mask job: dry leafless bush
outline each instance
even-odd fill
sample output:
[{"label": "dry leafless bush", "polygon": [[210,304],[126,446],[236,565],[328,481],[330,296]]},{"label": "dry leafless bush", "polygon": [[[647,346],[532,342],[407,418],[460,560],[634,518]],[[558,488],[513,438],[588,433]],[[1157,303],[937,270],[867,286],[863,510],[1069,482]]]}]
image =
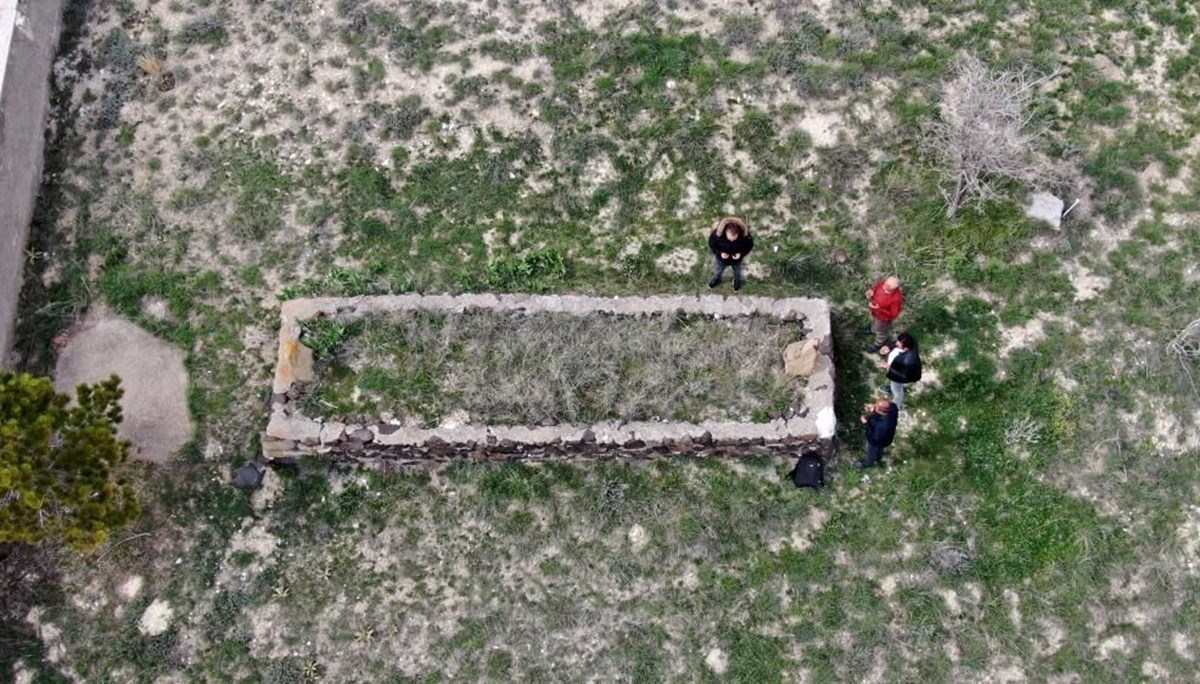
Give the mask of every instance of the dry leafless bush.
[{"label": "dry leafless bush", "polygon": [[1054,164],[1040,153],[1039,148],[1048,133],[1047,127],[1036,122],[1032,112],[1037,86],[1057,75],[1037,76],[1029,67],[992,73],[977,57],[963,56],[956,62],[951,77],[942,84],[941,117],[927,129],[922,145],[938,162],[944,181],[942,192],[947,204],[947,215],[952,218],[961,207],[977,205],[1001,197],[998,180],[1009,179],[1028,184],[1049,182],[1058,177]]},{"label": "dry leafless bush", "polygon": [[1196,319],[1183,329],[1168,345],[1168,352],[1177,359],[1190,386],[1195,394],[1200,398],[1200,389],[1195,381],[1191,366],[1191,362],[1200,357],[1200,319]]},{"label": "dry leafless bush", "polygon": [[1200,358],[1200,318],[1193,321],[1170,342],[1168,346],[1170,353],[1182,359],[1193,359]]}]

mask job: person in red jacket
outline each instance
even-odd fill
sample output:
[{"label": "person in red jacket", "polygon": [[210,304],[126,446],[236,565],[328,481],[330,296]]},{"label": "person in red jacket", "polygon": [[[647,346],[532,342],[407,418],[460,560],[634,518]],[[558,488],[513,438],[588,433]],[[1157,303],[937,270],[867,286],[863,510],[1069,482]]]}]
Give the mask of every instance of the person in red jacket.
[{"label": "person in red jacket", "polygon": [[903,293],[899,278],[895,276],[889,276],[877,282],[873,287],[866,291],[868,306],[872,321],[870,332],[874,335],[874,344],[867,349],[868,353],[878,353],[887,342],[894,321],[900,315],[903,305]]}]

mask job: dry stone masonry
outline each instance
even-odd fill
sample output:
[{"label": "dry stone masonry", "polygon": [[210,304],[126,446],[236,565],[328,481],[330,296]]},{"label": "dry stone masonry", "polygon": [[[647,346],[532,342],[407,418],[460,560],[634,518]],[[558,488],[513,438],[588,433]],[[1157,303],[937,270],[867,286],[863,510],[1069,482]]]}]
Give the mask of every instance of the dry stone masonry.
[{"label": "dry stone masonry", "polygon": [[[407,294],[365,297],[297,299],[282,303],[278,351],[268,425],[262,436],[263,455],[270,460],[314,453],[341,460],[406,465],[459,459],[502,460],[617,456],[650,458],[674,455],[733,456],[795,449],[803,444],[829,448],[837,426],[833,408],[834,371],[828,302],[819,299],[703,296],[600,297],[575,295],[485,294],[435,295]],[[796,339],[806,341],[808,382],[804,407],[768,422],[705,421],[700,423],[664,421],[615,421],[547,426],[493,425],[456,422],[450,417],[434,428],[412,428],[384,418],[368,424],[350,424],[302,416],[296,405],[304,384],[315,379],[313,353],[300,341],[302,323],[325,316],[344,321],[410,310],[450,313],[480,310],[560,313],[564,315],[606,314],[636,316],[673,313],[719,317],[770,316],[797,325]]]}]

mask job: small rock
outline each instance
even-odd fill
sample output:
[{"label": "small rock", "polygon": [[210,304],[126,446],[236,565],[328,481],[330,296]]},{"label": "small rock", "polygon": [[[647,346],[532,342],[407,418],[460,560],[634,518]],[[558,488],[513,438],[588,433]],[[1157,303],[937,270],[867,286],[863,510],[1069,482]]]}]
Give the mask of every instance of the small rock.
[{"label": "small rock", "polygon": [[235,487],[246,489],[256,489],[261,486],[264,478],[265,470],[253,463],[248,462],[234,472],[233,483]]}]

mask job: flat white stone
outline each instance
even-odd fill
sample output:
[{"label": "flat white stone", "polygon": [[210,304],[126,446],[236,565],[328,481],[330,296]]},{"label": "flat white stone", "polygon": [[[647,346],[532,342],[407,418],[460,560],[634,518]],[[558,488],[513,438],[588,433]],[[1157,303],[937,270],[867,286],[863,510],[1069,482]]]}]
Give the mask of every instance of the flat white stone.
[{"label": "flat white stone", "polygon": [[1030,203],[1025,210],[1025,215],[1030,218],[1047,222],[1057,231],[1061,225],[1061,218],[1064,207],[1064,202],[1053,194],[1042,192],[1032,194]]}]

